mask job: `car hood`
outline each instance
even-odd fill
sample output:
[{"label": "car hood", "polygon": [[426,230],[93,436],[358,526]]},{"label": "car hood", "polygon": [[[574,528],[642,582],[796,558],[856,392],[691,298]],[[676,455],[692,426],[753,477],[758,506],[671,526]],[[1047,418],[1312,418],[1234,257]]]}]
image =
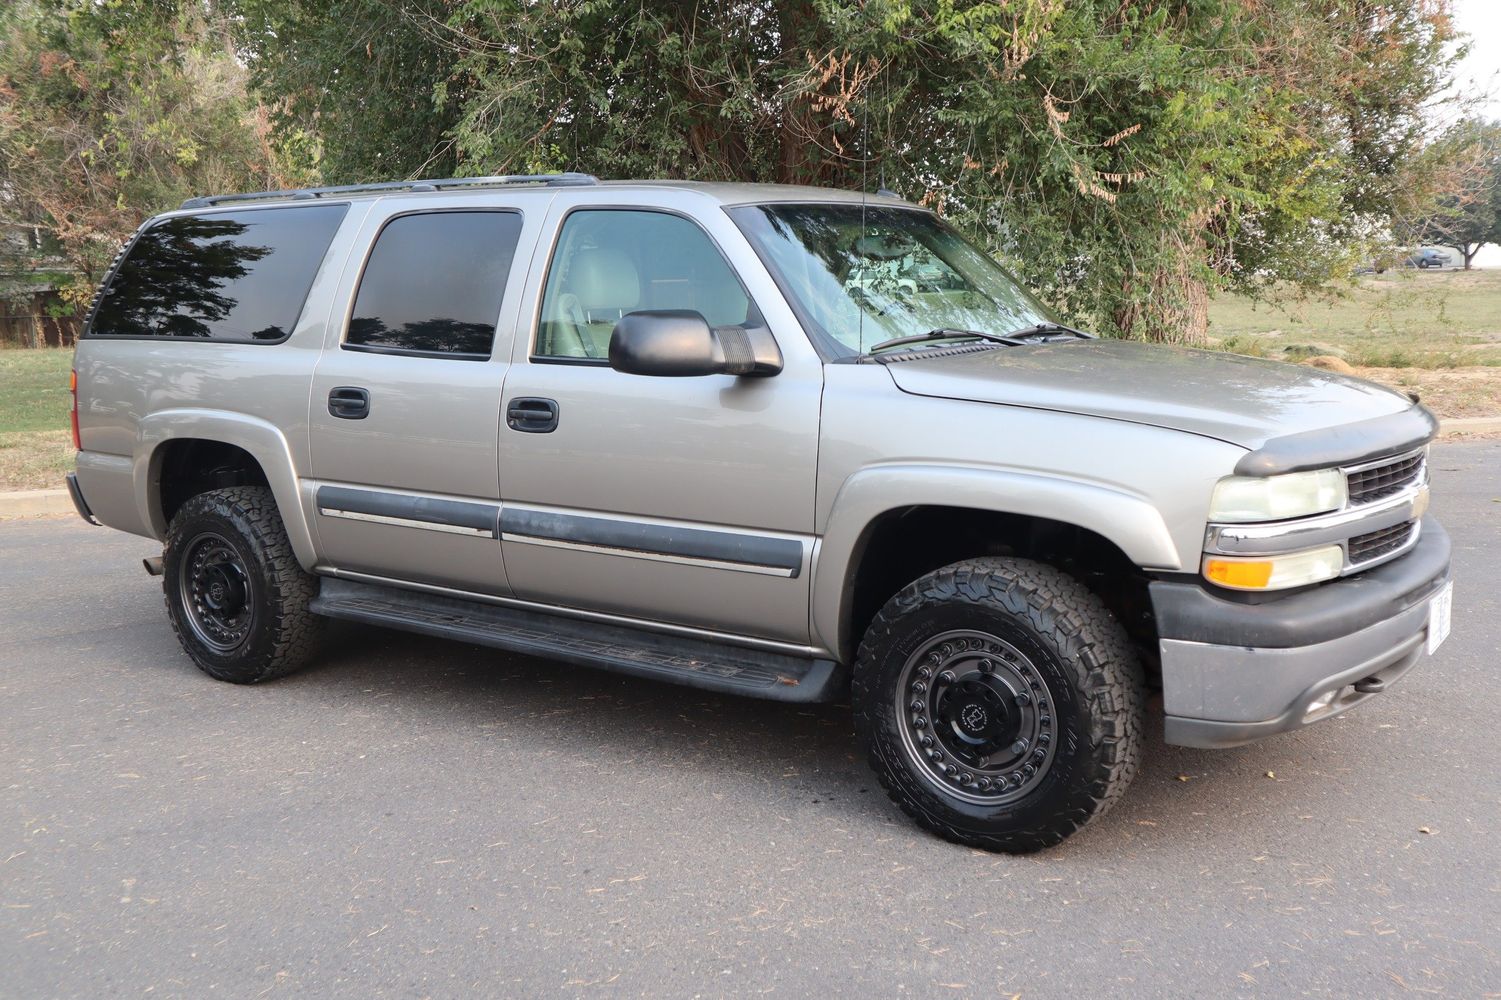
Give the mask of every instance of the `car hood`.
[{"label": "car hood", "polygon": [[887,368],[899,389],[912,394],[1020,406],[1131,421],[1207,436],[1256,450],[1271,440],[1362,422],[1368,423],[1414,408],[1410,398],[1379,385],[1319,369],[1228,354],[1123,341],[1103,339],[1010,347],[929,357],[918,351],[886,357]]}]

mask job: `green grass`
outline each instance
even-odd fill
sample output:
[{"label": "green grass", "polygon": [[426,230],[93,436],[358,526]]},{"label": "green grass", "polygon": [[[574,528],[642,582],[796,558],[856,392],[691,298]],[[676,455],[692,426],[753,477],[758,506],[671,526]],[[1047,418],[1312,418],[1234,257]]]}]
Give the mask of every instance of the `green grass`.
[{"label": "green grass", "polygon": [[65,430],[69,427],[71,402],[69,390],[69,374],[73,354],[72,349],[6,349],[0,350],[0,433]]},{"label": "green grass", "polygon": [[0,349],[0,490],[55,488],[62,486],[64,474],[73,467],[73,454],[69,427],[71,402],[68,386],[72,349]]},{"label": "green grass", "polygon": [[1210,334],[1220,348],[1246,354],[1292,360],[1329,353],[1357,366],[1403,368],[1450,368],[1501,365],[1501,271],[1420,271],[1403,269],[1362,277],[1341,295],[1327,294],[1270,305],[1235,296],[1223,296],[1210,305]]}]

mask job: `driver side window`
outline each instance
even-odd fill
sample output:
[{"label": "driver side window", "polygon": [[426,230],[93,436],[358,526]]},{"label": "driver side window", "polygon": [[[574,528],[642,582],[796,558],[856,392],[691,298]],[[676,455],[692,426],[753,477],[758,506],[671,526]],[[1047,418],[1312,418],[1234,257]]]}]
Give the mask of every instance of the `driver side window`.
[{"label": "driver side window", "polygon": [[548,273],[533,357],[607,360],[609,340],[616,323],[627,313],[644,310],[689,310],[700,313],[712,327],[760,323],[760,317],[732,269],[709,237],[696,224],[679,216],[644,210],[579,210],[566,216]]}]

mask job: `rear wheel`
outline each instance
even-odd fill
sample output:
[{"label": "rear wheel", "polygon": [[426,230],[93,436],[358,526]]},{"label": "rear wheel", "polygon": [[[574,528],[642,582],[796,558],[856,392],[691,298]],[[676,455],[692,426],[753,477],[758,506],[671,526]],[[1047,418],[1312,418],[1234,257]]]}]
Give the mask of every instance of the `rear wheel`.
[{"label": "rear wheel", "polygon": [[298,565],[272,495],[265,487],[234,487],[202,493],[187,500],[171,520],[163,558],[163,588],[169,619],[186,653],[203,671],[218,679],[236,683],[256,683],[281,676],[303,665],[315,654],[324,620],[307,609],[316,591],[316,580]]},{"label": "rear wheel", "polygon": [[868,628],[854,675],[856,722],[872,764],[889,795],[920,825],[952,841],[986,849],[1022,853],[1054,845],[1109,808],[1133,778],[1139,757],[1143,710],[1141,669],[1125,632],[1102,603],[1076,580],[1051,566],[1023,559],[986,558],[958,563],[922,577],[891,599]]}]

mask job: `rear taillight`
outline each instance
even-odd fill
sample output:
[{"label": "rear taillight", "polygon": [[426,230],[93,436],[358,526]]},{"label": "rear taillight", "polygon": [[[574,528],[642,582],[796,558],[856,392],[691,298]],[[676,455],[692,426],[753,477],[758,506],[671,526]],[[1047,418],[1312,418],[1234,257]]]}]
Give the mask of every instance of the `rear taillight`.
[{"label": "rear taillight", "polygon": [[76,369],[72,369],[70,373],[70,393],[72,398],[71,413],[71,423],[72,439],[75,451],[81,451],[77,394],[78,380]]}]

